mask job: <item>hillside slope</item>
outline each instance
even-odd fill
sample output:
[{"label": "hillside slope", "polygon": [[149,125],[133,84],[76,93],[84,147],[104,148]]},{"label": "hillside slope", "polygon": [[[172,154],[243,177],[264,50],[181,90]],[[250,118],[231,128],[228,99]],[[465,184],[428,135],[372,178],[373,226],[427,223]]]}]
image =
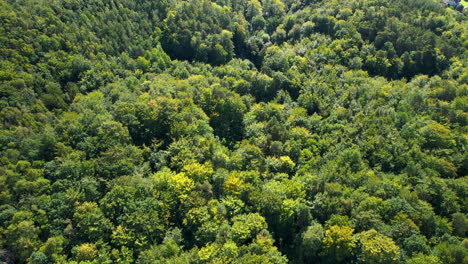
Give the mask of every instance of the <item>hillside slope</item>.
[{"label": "hillside slope", "polygon": [[0,241],[0,262],[11,263],[315,263],[467,263],[468,163],[467,157],[468,123],[468,10],[462,13],[431,0],[366,1],[362,0],[189,0],[62,0],[0,0]]}]

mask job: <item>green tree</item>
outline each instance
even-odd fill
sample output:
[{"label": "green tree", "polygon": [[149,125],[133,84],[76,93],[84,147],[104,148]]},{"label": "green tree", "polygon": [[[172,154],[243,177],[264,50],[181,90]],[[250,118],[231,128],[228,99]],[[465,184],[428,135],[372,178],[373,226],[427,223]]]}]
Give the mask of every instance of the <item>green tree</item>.
[{"label": "green tree", "polygon": [[308,263],[312,263],[314,259],[315,260],[319,259],[319,252],[323,249],[324,230],[322,226],[318,223],[308,226],[307,230],[302,233],[301,238],[301,246],[300,251],[303,256],[303,261]]},{"label": "green tree", "polygon": [[73,219],[76,224],[77,231],[82,241],[87,241],[91,242],[98,241],[99,239],[108,240],[109,231],[112,230],[112,225],[110,221],[106,218],[101,210],[96,203],[92,202],[86,202],[77,205],[73,217]]},{"label": "green tree", "polygon": [[345,263],[350,260],[354,259],[354,251],[357,245],[356,244],[357,240],[353,235],[354,230],[350,227],[346,226],[339,226],[335,225],[324,231],[326,232],[322,241],[324,249],[322,253],[325,261],[332,263]]},{"label": "green tree", "polygon": [[261,231],[267,228],[267,224],[265,220],[261,215],[257,213],[242,215],[235,216],[232,220],[233,224],[232,225],[232,235],[234,241],[241,244],[247,242],[252,239]]},{"label": "green tree", "polygon": [[385,236],[379,233],[376,230],[373,229],[357,234],[361,250],[358,260],[363,263],[397,263],[400,257],[400,249],[391,238]]},{"label": "green tree", "polygon": [[26,261],[26,260],[40,244],[40,241],[38,236],[40,232],[39,228],[35,226],[33,221],[25,219],[26,220],[21,220],[8,226],[5,230],[5,236],[7,243],[9,249],[16,253],[20,261]]}]

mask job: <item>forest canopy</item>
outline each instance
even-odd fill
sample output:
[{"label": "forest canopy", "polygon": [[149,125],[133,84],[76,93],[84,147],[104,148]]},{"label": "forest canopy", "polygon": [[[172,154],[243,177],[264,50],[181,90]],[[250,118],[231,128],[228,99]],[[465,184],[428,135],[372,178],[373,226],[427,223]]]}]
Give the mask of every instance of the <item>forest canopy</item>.
[{"label": "forest canopy", "polygon": [[334,263],[402,263],[455,264],[468,263],[468,18],[468,9],[456,1],[422,0],[187,0],[52,0],[0,0],[0,231],[0,263],[62,264],[229,263],[235,264]]}]

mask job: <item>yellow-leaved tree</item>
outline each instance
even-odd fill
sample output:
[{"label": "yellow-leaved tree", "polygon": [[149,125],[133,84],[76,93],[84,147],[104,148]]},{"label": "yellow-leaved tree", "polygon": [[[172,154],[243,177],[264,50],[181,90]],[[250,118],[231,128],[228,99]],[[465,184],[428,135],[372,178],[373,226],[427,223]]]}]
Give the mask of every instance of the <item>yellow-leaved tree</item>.
[{"label": "yellow-leaved tree", "polygon": [[378,264],[397,263],[400,257],[400,249],[395,243],[392,239],[379,233],[375,229],[371,229],[360,233],[356,236],[359,241],[361,252],[359,256],[359,263],[373,263]]}]

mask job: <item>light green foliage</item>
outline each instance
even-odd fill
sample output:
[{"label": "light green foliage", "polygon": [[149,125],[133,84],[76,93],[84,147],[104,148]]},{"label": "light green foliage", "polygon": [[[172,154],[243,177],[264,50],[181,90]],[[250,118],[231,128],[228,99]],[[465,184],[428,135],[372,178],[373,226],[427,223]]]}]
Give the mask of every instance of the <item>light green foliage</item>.
[{"label": "light green foliage", "polygon": [[66,241],[64,237],[60,236],[56,236],[58,237],[51,237],[39,248],[39,252],[43,252],[46,256],[55,261],[57,261],[61,259],[65,256],[63,251],[67,241]]},{"label": "light green foliage", "polygon": [[408,264],[426,263],[429,264],[440,264],[442,263],[438,257],[436,256],[428,256],[421,253],[419,254],[418,254],[407,261]]},{"label": "light green foliage", "polygon": [[186,176],[193,180],[197,182],[202,182],[206,181],[210,179],[214,172],[210,165],[208,164],[204,164],[195,163],[184,166],[182,169]]},{"label": "light green foliage", "polygon": [[35,226],[33,221],[28,220],[24,220],[10,225],[6,228],[4,235],[9,246],[13,250],[17,253],[19,258],[26,259],[40,244],[38,237],[39,233],[39,229]]},{"label": "light green foliage", "polygon": [[467,200],[468,50],[468,9],[447,7],[435,0],[350,1],[286,0],[116,0],[14,1],[0,0],[0,207],[0,262],[97,264],[168,263],[240,263],[440,263],[457,264],[467,262]]},{"label": "light green foliage", "polygon": [[397,263],[399,259],[400,251],[399,247],[395,243],[392,239],[383,235],[379,233],[376,230],[373,229],[357,234],[361,250],[361,255],[358,257],[360,262],[365,263]]},{"label": "light green foliage", "polygon": [[95,244],[84,243],[86,244],[82,244],[77,248],[76,253],[76,259],[80,261],[90,261],[96,258],[98,253],[97,254],[97,249]]},{"label": "light green foliage", "polygon": [[325,230],[325,234],[322,242],[324,246],[324,250],[323,253],[330,262],[336,261],[336,263],[343,263],[347,261],[353,257],[353,252],[356,245],[356,239],[353,235],[354,229],[347,226],[343,226],[333,225],[329,229]]},{"label": "light green foliage", "polygon": [[238,243],[242,243],[258,234],[260,231],[267,228],[267,224],[265,220],[262,216],[257,213],[242,215],[235,216],[232,220],[233,221],[232,228],[233,237],[234,241]]},{"label": "light green foliage", "polygon": [[450,137],[451,133],[450,129],[441,124],[436,122],[432,122],[419,130],[421,134],[425,139],[425,145],[429,148],[448,148],[455,143]]},{"label": "light green foliage", "polygon": [[185,175],[185,173],[179,173],[174,176],[173,179],[175,186],[175,190],[180,200],[184,200],[188,198],[188,194],[194,189],[195,185],[194,181]]},{"label": "light green foliage", "polygon": [[73,217],[77,230],[82,239],[90,241],[96,241],[107,235],[112,228],[112,225],[108,219],[104,215],[96,203],[92,202],[86,202],[77,205]]}]

